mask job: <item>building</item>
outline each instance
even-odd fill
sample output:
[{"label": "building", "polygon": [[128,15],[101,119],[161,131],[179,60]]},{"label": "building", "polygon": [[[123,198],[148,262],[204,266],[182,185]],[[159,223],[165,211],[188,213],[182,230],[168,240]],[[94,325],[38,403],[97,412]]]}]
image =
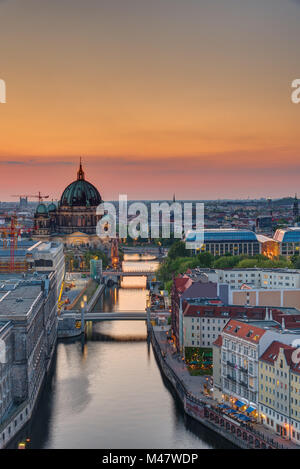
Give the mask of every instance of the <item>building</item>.
[{"label": "building", "polygon": [[[182,296],[185,291],[194,283],[187,275],[182,275],[173,279],[171,291],[171,324],[173,333],[173,337],[175,344],[177,350],[180,351],[180,342],[183,343],[183,338],[182,321],[180,317],[182,314],[182,303],[183,301]],[[179,339],[181,335],[181,340]]]},{"label": "building", "polygon": [[[23,272],[27,271],[29,266],[27,260],[28,249],[33,247],[36,243],[35,241],[23,239],[19,240],[14,251],[13,270],[16,272]],[[0,273],[7,273],[11,271],[11,253],[12,255],[10,244],[9,242],[7,245],[3,245],[2,250],[0,247]]]},{"label": "building", "polygon": [[298,357],[299,353],[299,348],[277,341],[273,341],[269,346],[259,360],[259,405],[261,422],[281,436],[294,442],[300,445],[300,369]]},{"label": "building", "polygon": [[[259,359],[259,403],[260,419],[262,423],[277,433],[284,437],[288,437],[290,425],[290,379],[291,357],[294,348],[290,346],[277,341],[272,342]],[[297,413],[300,411],[300,406],[298,406]]]},{"label": "building", "polygon": [[288,257],[295,254],[299,254],[300,244],[300,227],[289,227],[285,229],[277,229],[274,235],[274,240],[278,242],[280,247],[280,255]]},{"label": "building", "polygon": [[[288,308],[295,308],[300,309],[300,270],[292,269],[277,269],[273,268],[267,269],[255,268],[237,269],[207,269],[197,268],[188,270],[185,275],[195,281],[200,278],[202,283],[211,281],[217,283],[219,290],[223,291],[222,299],[225,304],[250,306]],[[225,289],[225,283],[229,286],[228,295]]]},{"label": "building", "polygon": [[57,296],[58,296],[65,274],[65,258],[64,251],[62,243],[50,241],[51,242],[43,242],[39,241],[27,250],[26,258],[28,265],[29,270],[41,273],[54,272],[56,277],[57,292]]},{"label": "building", "polygon": [[298,203],[297,194],[295,194],[295,197],[293,205],[293,213],[294,223],[297,223],[299,220],[299,207]]},{"label": "building", "polygon": [[77,244],[89,244],[97,240],[96,233],[97,222],[101,219],[101,215],[97,215],[97,208],[102,201],[101,196],[96,187],[85,179],[85,174],[83,170],[81,160],[77,175],[77,179],[69,184],[63,192],[58,205],[52,202],[49,206],[41,202],[38,206],[34,217],[35,221],[35,228],[34,232],[36,237],[41,238],[57,237],[65,242]]},{"label": "building", "polygon": [[0,337],[5,343],[5,364],[1,363],[0,376],[0,395],[2,395],[0,429],[0,448],[5,446],[29,419],[33,411],[46,375],[50,367],[55,349],[57,336],[57,297],[56,278],[54,272],[46,274],[27,274],[26,278],[19,274],[0,275]]},{"label": "building", "polygon": [[208,271],[207,275],[211,275],[217,274],[218,282],[230,284],[230,289],[241,289],[242,286],[248,286],[254,289],[280,289],[284,288],[289,289],[300,288],[300,270],[296,269],[278,268],[271,268],[267,269],[259,268],[246,268],[242,269],[236,268],[231,269],[213,269],[211,274]]},{"label": "building", "polygon": [[44,273],[54,272],[56,277],[56,282],[58,293],[61,286],[65,272],[65,259],[63,247],[63,244],[58,242],[45,242],[22,239],[18,243],[14,253],[14,258],[13,269],[11,269],[11,252],[7,249],[0,249],[0,273],[12,275],[16,273],[22,274],[24,278],[28,272],[30,274],[33,272],[46,272]]},{"label": "building", "polygon": [[222,335],[219,335],[217,339],[213,344],[212,350],[213,354],[213,398],[217,400],[218,402],[222,402],[222,369],[221,364],[222,342]]},{"label": "building", "polygon": [[[236,306],[229,306],[223,305],[221,300],[214,300],[204,299],[201,301],[193,300],[195,301],[188,300],[184,302],[183,321],[183,339],[184,347],[212,348],[213,344],[221,333],[230,319],[250,319],[263,320],[266,316],[266,308],[251,308]],[[299,313],[299,321],[300,319],[300,311]]]},{"label": "building", "polygon": [[273,218],[271,215],[261,215],[263,216],[258,216],[256,219],[256,231],[259,232],[272,232]]},{"label": "building", "polygon": [[12,360],[13,340],[12,323],[8,321],[0,321],[0,424],[5,418],[6,414],[12,406],[13,404],[12,377]]},{"label": "building", "polygon": [[222,385],[222,400],[229,402],[237,407],[244,408],[249,405],[259,417],[259,383],[260,377],[259,359],[264,353],[271,343],[275,341],[279,341],[287,345],[291,345],[295,339],[300,338],[299,332],[285,330],[278,322],[271,319],[267,319],[262,321],[244,320],[238,320],[232,319],[226,325],[222,333],[221,365]]},{"label": "building", "polygon": [[185,241],[188,243],[189,248],[195,251],[200,251],[198,250],[209,252],[215,256],[223,256],[227,254],[236,255],[243,255],[254,256],[262,253],[263,245],[267,240],[268,242],[273,241],[272,238],[263,237],[263,241],[256,233],[250,230],[244,229],[221,228],[219,229],[204,229],[204,245],[203,242],[203,233],[194,231],[187,233]]},{"label": "building", "polygon": [[98,281],[102,278],[102,260],[100,259],[91,259],[90,262],[90,277]]}]

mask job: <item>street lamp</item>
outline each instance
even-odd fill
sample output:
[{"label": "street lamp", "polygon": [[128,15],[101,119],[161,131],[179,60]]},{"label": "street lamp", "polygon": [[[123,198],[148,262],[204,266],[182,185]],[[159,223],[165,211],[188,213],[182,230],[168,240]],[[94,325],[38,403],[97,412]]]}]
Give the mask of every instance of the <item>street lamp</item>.
[{"label": "street lamp", "polygon": [[85,322],[85,310],[87,302],[87,296],[85,295],[84,294],[83,299],[80,304],[81,308],[81,333],[84,333],[85,325],[84,320]]}]

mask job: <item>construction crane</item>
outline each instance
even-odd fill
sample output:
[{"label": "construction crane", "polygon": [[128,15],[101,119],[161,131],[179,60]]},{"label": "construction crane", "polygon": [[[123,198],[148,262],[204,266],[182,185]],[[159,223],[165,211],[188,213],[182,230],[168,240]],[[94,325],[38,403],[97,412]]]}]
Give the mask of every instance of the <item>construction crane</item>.
[{"label": "construction crane", "polygon": [[13,195],[10,197],[16,197],[21,198],[25,197],[29,198],[38,198],[40,203],[45,199],[49,198],[49,195],[42,195],[40,191],[38,194],[32,195],[27,194],[17,195]]}]

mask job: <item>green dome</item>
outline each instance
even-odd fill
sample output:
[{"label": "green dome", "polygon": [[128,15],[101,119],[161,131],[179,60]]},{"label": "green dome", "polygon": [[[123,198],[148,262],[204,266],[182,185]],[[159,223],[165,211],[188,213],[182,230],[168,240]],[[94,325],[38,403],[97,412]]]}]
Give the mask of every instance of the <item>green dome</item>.
[{"label": "green dome", "polygon": [[40,203],[37,208],[36,213],[40,215],[47,215],[48,213],[46,205],[42,203]]},{"label": "green dome", "polygon": [[52,202],[53,203],[49,204],[48,208],[48,212],[53,212],[57,210],[57,209],[56,205]]},{"label": "green dome", "polygon": [[80,162],[80,167],[77,176],[77,180],[68,185],[62,194],[60,202],[60,206],[81,206],[81,207],[89,205],[92,206],[98,206],[102,201],[101,197],[97,189],[92,184],[85,180],[83,170]]}]

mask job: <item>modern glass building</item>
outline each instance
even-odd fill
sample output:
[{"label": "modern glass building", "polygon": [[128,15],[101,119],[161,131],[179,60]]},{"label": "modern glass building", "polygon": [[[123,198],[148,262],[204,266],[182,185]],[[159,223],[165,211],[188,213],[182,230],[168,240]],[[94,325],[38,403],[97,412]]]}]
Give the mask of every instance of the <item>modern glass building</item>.
[{"label": "modern glass building", "polygon": [[295,253],[299,253],[300,245],[300,227],[288,227],[290,228],[276,230],[274,237],[274,240],[278,242],[280,247],[280,254],[284,256],[291,256],[295,254]]},{"label": "modern glass building", "polygon": [[242,255],[242,254],[251,256],[260,254],[262,249],[261,246],[262,244],[256,234],[250,230],[226,229],[204,229],[204,239],[203,236],[203,232],[197,232],[195,231],[187,233],[186,239],[187,247],[195,251],[205,251],[209,252],[215,256],[222,256],[226,254],[237,255]]}]

